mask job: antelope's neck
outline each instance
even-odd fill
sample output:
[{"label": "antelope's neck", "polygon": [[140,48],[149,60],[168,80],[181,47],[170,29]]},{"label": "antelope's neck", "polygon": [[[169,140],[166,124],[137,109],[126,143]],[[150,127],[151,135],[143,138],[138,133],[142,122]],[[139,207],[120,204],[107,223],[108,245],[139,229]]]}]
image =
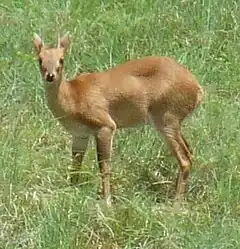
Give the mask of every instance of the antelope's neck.
[{"label": "antelope's neck", "polygon": [[48,104],[49,109],[52,111],[53,115],[57,118],[61,118],[65,116],[65,112],[62,107],[60,101],[61,91],[61,87],[65,82],[66,81],[62,76],[62,78],[55,82],[48,84],[45,85],[46,96]]},{"label": "antelope's neck", "polygon": [[67,131],[74,136],[84,136],[87,134],[91,133],[91,130],[74,119],[66,106],[71,106],[71,101],[69,98],[66,103],[66,101],[65,96],[68,91],[68,81],[64,79],[60,80],[62,81],[56,82],[55,82],[46,86],[46,95],[49,109],[50,109],[56,119],[62,124],[66,131]]}]

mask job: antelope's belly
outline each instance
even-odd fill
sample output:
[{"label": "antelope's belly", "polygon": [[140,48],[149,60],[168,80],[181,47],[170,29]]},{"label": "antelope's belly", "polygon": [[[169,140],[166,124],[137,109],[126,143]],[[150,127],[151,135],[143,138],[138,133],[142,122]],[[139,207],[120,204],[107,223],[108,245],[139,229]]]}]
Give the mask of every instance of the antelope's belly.
[{"label": "antelope's belly", "polygon": [[76,120],[70,119],[60,119],[59,121],[63,126],[67,132],[74,136],[79,136],[84,137],[82,136],[88,135],[92,133],[92,130],[88,128],[88,127],[84,125],[79,122],[74,121]]}]

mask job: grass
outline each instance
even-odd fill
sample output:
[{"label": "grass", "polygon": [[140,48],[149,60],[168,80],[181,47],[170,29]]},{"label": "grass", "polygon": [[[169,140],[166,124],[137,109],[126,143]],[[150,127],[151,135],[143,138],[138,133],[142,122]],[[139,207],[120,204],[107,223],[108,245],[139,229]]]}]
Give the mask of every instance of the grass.
[{"label": "grass", "polygon": [[[239,153],[240,135],[239,67],[240,49],[240,8],[236,1],[187,1],[134,0],[122,1],[111,0],[93,1],[56,1],[17,0],[13,1],[2,0],[0,4],[0,74],[1,78],[0,91],[0,226],[0,248],[7,249],[19,248],[36,249],[179,249],[240,249],[240,157]],[[53,118],[46,105],[42,83],[32,44],[32,33],[36,32],[43,36],[47,43],[55,43],[58,35],[70,30],[73,40],[66,64],[66,71],[70,79],[78,70],[101,70],[133,58],[151,54],[166,55],[173,57],[188,67],[198,78],[207,93],[205,103],[184,124],[184,131],[194,150],[196,160],[192,170],[185,212],[178,214],[172,212],[172,199],[177,169],[176,161],[170,158],[162,140],[155,131],[147,127],[118,132],[115,138],[112,167],[114,173],[113,180],[116,202],[111,212],[104,209],[97,199],[99,180],[94,143],[90,144],[82,171],[82,187],[77,189],[69,188],[66,180],[67,168],[71,164],[69,136]],[[153,173],[159,170],[167,183],[159,183]]]}]

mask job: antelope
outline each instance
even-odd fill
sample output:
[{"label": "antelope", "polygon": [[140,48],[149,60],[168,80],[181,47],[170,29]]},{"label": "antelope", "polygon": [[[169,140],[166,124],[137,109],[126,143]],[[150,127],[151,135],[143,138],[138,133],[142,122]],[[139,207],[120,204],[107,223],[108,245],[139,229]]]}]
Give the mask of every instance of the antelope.
[{"label": "antelope", "polygon": [[179,165],[179,170],[174,205],[179,206],[186,196],[186,189],[193,158],[193,153],[181,130],[181,125],[184,119],[196,109],[202,102],[204,91],[195,77],[189,70],[170,57],[147,56],[139,59],[134,59],[101,72],[85,73],[80,73],[68,81],[64,76],[64,59],[72,39],[68,31],[64,36],[58,39],[58,45],[54,47],[45,46],[41,38],[35,32],[33,41],[36,51],[41,73],[45,83],[46,96],[49,108],[54,116],[72,136],[72,165],[69,173],[70,184],[74,185],[79,182],[79,170],[82,164],[90,136],[95,136],[97,155],[97,159],[101,176],[101,197],[107,205],[111,205],[111,168],[110,163],[113,137],[117,129],[134,127],[138,125],[151,124],[162,135]]}]

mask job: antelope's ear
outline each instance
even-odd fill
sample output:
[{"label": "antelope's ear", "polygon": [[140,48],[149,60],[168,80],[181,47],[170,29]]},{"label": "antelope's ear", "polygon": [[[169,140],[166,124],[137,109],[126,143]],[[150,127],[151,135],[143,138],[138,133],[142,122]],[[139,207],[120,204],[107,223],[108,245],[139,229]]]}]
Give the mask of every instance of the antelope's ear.
[{"label": "antelope's ear", "polygon": [[34,39],[33,40],[35,48],[37,53],[39,54],[41,50],[44,45],[44,44],[41,38],[35,33],[34,34]]},{"label": "antelope's ear", "polygon": [[68,32],[58,40],[58,46],[59,48],[63,48],[64,49],[64,53],[66,53],[69,47],[71,41],[71,37],[69,32]]}]

